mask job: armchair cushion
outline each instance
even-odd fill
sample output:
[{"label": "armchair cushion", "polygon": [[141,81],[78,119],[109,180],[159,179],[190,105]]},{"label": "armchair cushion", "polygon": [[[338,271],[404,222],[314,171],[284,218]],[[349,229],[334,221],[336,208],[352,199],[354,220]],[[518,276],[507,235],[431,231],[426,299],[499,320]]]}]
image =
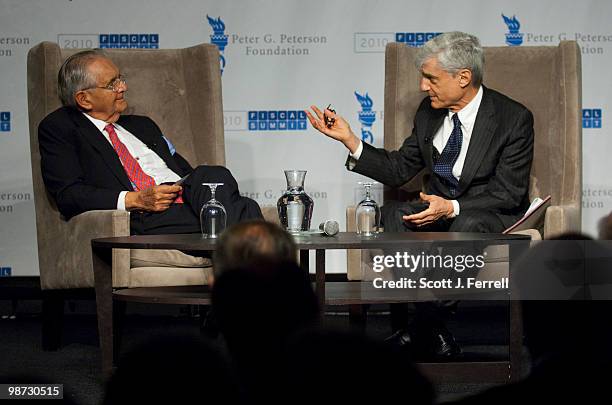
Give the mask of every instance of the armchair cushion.
[{"label": "armchair cushion", "polygon": [[156,267],[139,267],[130,269],[129,284],[125,286],[129,288],[146,287],[159,287],[174,286],[197,285],[207,285],[212,273],[212,267],[198,268],[188,267],[190,268],[168,267]]},{"label": "armchair cushion", "polygon": [[186,254],[178,250],[154,250],[132,249],[130,255],[131,262],[130,265],[132,269],[144,267],[172,267],[189,268],[208,267],[212,266],[212,261],[208,258],[194,256]]}]

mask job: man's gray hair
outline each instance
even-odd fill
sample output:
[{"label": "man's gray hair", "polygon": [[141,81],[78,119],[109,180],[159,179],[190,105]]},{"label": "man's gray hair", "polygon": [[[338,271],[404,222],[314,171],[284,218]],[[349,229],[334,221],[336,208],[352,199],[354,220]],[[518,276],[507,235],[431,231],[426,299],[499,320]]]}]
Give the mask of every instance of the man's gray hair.
[{"label": "man's gray hair", "polygon": [[77,104],[74,97],[77,92],[86,89],[91,88],[96,86],[96,78],[91,75],[88,69],[89,64],[94,60],[100,58],[107,58],[106,54],[102,50],[94,49],[79,52],[67,58],[61,67],[58,74],[58,95],[63,105],[78,108]]},{"label": "man's gray hair", "polygon": [[472,85],[476,87],[480,86],[483,79],[484,59],[484,55],[482,47],[478,38],[469,34],[455,31],[441,34],[428,41],[418,50],[415,63],[419,70],[427,60],[433,57],[436,57],[441,68],[454,76],[460,69],[469,69],[472,74]]},{"label": "man's gray hair", "polygon": [[244,266],[254,265],[261,262],[269,264],[278,263],[296,262],[297,256],[297,249],[292,236],[278,225],[262,220],[251,220],[242,222],[233,225],[223,232],[217,244],[218,247],[213,256],[213,266],[214,277],[218,278],[221,274],[229,269],[234,269]]}]

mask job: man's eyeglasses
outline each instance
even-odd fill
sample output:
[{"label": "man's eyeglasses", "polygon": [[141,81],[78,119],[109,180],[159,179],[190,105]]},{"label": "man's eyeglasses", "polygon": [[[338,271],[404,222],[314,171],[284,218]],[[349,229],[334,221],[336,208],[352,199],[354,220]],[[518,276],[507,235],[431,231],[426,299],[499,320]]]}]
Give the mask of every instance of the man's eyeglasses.
[{"label": "man's eyeglasses", "polygon": [[99,88],[109,90],[115,92],[119,92],[121,89],[126,83],[126,77],[122,75],[120,75],[117,77],[108,84],[105,86],[96,86],[91,88]]}]

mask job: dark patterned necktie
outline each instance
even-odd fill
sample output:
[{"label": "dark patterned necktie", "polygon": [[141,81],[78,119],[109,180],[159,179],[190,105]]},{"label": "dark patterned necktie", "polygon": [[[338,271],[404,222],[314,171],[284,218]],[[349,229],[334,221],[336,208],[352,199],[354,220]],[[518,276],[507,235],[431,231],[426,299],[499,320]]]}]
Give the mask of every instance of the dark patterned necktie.
[{"label": "dark patterned necktie", "polygon": [[447,185],[452,196],[456,194],[458,186],[458,180],[452,173],[453,168],[461,151],[463,134],[461,128],[461,123],[456,113],[452,117],[454,127],[450,137],[447,142],[442,152],[434,162],[434,173],[440,177],[443,183]]}]

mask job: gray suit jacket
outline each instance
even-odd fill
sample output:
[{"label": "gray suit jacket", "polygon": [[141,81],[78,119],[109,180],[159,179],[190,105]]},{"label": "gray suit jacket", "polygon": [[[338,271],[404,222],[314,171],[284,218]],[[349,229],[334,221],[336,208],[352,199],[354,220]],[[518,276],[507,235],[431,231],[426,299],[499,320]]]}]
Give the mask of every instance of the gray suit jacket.
[{"label": "gray suit jacket", "polygon": [[[459,185],[458,193],[451,197],[448,188],[434,173],[426,186],[426,192],[449,199],[456,199],[459,203],[461,212],[469,210],[487,210],[497,215],[506,226],[510,226],[523,215],[529,205],[529,178],[533,155],[533,117],[530,111],[519,103],[495,91],[483,87],[484,93],[477,115]],[[428,169],[433,174],[433,151],[432,139],[443,122],[447,109],[432,109],[429,98],[425,98],[420,105],[415,116],[412,134],[404,142],[399,150],[390,152],[364,143],[362,153],[353,170],[389,186],[398,187],[409,181],[423,169]]]}]

